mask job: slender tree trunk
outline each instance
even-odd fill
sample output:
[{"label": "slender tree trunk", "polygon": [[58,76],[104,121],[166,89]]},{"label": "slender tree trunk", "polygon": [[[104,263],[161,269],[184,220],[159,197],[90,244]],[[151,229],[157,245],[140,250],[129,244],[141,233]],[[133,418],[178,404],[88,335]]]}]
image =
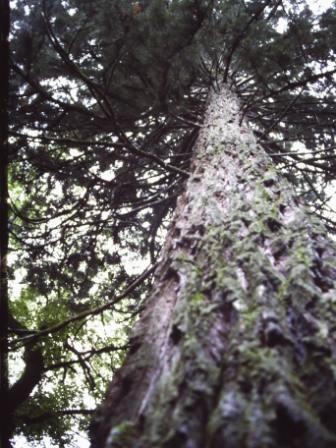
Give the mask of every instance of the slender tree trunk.
[{"label": "slender tree trunk", "polygon": [[335,342],[336,338],[335,295],[335,245],[326,238],[324,229],[312,219],[302,205],[298,204],[289,185],[280,178],[249,127],[240,121],[239,101],[224,85],[219,93],[211,94],[205,120],[196,144],[192,172],[184,193],[179,200],[174,220],[165,244],[153,291],[138,322],[131,340],[132,347],[124,365],[114,377],[107,396],[92,425],[93,447],[171,448],[318,447],[336,447]]},{"label": "slender tree trunk", "polygon": [[9,44],[8,40],[10,19],[9,14],[9,1],[5,0],[0,0],[0,62],[1,66],[0,71],[0,395],[1,399],[0,412],[0,448],[7,448],[11,446],[9,441],[10,433],[10,421],[8,413],[8,300],[7,277],[8,226],[8,193],[7,176],[8,154],[8,96],[9,74]]}]

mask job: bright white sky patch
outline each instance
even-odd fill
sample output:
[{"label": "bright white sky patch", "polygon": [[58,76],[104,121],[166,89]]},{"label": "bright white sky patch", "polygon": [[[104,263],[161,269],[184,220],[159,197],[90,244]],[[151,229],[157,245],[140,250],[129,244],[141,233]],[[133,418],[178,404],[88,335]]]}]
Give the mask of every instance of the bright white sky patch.
[{"label": "bright white sky patch", "polygon": [[323,12],[332,6],[333,2],[333,0],[311,0],[308,2],[310,7],[315,14],[319,14]]}]

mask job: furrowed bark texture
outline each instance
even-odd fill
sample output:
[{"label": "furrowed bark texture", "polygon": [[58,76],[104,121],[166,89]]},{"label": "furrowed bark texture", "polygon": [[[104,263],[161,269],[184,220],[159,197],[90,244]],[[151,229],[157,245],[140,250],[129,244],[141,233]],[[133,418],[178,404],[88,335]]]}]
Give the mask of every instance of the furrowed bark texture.
[{"label": "furrowed bark texture", "polygon": [[211,95],[205,121],[196,144],[193,169],[184,193],[179,200],[173,224],[166,241],[154,288],[132,337],[132,347],[124,365],[114,377],[105,402],[97,414],[92,426],[93,447],[152,448],[184,447],[189,448],[336,447],[335,339],[336,335],[335,300],[335,245],[325,238],[325,230],[309,216],[303,206],[298,204],[288,184],[280,178],[250,129],[244,122],[240,126],[239,105],[235,95],[224,87],[219,93]]}]

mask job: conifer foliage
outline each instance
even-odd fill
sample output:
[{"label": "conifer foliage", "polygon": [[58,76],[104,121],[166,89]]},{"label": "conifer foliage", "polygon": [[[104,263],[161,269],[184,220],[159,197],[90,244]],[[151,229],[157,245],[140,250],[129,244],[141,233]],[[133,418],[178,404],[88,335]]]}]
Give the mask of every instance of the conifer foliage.
[{"label": "conifer foliage", "polygon": [[[11,13],[11,51],[9,180],[10,200],[9,295],[10,299],[9,338],[12,388],[11,431],[32,440],[51,437],[56,446],[66,446],[73,435],[70,430],[75,423],[85,429],[96,403],[100,401],[111,375],[122,362],[129,345],[127,335],[143,304],[150,285],[163,239],[179,195],[183,192],[193,166],[194,146],[202,124],[209,91],[224,84],[239,97],[242,120],[248,120],[258,141],[277,169],[292,184],[301,203],[334,234],[336,228],[329,198],[335,176],[335,96],[336,4],[317,16],[306,0],[141,0],[99,0],[92,2],[77,0],[15,0]],[[19,360],[23,367],[14,368]]]}]

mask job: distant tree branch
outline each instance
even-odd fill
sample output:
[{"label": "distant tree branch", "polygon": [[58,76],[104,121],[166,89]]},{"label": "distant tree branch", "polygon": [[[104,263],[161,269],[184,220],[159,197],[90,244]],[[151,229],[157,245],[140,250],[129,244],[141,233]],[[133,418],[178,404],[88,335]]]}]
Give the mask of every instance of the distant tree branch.
[{"label": "distant tree branch", "polygon": [[[107,346],[100,349],[94,349],[87,351],[81,352],[82,359],[85,361],[89,361],[92,357],[97,356],[104,353],[110,353],[114,351],[125,351],[130,347],[129,343],[121,346],[116,346],[112,344]],[[65,361],[49,365],[45,367],[44,371],[55,370],[61,368],[67,368],[72,365],[80,363],[80,359]]]},{"label": "distant tree branch", "polygon": [[40,338],[57,332],[63,329],[73,322],[79,321],[84,319],[88,317],[100,314],[114,305],[127,296],[138,286],[147,278],[151,275],[156,268],[157,264],[153,264],[147,269],[130,284],[120,295],[116,296],[111,300],[104,304],[92,309],[85,311],[67,319],[51,327],[38,331],[33,335],[26,336],[15,340],[11,343],[12,347],[22,346],[28,343],[35,341]]},{"label": "distant tree branch", "polygon": [[91,415],[96,411],[93,409],[64,409],[66,410],[50,412],[45,412],[41,414],[36,416],[20,415],[15,418],[23,423],[30,424],[38,424],[43,422],[46,420],[57,417],[77,415]]},{"label": "distant tree branch", "polygon": [[[226,62],[223,77],[224,82],[226,82],[228,77],[232,59],[235,52],[238,48],[247,35],[248,30],[253,23],[258,20],[264,11],[274,0],[266,0],[264,4],[253,14],[243,28],[239,32],[232,44],[230,52],[226,58]],[[274,8],[276,8],[282,3],[278,1]]]}]

